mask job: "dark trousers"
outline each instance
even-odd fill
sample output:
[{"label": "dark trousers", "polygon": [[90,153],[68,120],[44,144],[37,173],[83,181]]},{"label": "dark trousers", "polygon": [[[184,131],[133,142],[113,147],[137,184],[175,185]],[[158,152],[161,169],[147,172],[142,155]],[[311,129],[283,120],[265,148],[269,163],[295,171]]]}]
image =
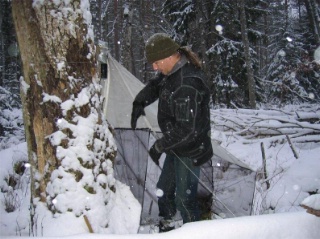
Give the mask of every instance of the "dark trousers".
[{"label": "dark trousers", "polygon": [[171,219],[175,214],[178,209],[181,214],[184,223],[195,221],[198,221],[200,218],[200,212],[197,200],[197,189],[199,180],[200,168],[199,166],[194,166],[191,159],[187,158],[179,158],[175,156],[171,155],[167,155],[165,160],[161,174],[159,180],[157,184],[157,188],[163,190],[163,196],[158,198],[159,215],[165,219]]}]

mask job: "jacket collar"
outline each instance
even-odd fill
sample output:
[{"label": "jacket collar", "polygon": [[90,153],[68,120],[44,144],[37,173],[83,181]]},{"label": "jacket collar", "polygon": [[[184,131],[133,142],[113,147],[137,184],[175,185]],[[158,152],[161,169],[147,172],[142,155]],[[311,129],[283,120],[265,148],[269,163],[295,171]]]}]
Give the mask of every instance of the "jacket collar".
[{"label": "jacket collar", "polygon": [[170,76],[171,75],[183,67],[188,61],[187,57],[183,54],[181,54],[181,56],[180,60],[176,63],[171,71],[167,76]]}]

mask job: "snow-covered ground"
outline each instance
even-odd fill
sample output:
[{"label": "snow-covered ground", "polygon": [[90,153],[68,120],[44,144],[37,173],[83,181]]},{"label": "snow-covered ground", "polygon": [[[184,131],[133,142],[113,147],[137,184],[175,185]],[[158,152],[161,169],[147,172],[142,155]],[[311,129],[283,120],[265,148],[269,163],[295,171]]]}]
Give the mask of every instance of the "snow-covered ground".
[{"label": "snow-covered ground", "polygon": [[[312,110],[303,111],[299,109],[287,109],[280,111],[250,111],[244,112],[233,110],[213,110],[212,119],[215,125],[212,137],[221,142],[221,145],[248,164],[258,172],[262,172],[261,142],[264,145],[267,171],[267,179],[258,176],[256,187],[253,216],[210,220],[186,224],[180,228],[170,232],[161,234],[150,234],[149,227],[140,227],[140,234],[136,234],[139,226],[139,220],[141,207],[130,192],[129,187],[119,182],[115,183],[117,190],[109,202],[111,218],[108,225],[110,234],[90,234],[83,216],[76,217],[71,213],[57,214],[53,217],[41,204],[38,205],[34,219],[37,225],[32,234],[30,230],[30,191],[28,185],[30,178],[30,169],[27,163],[26,143],[22,143],[0,152],[0,215],[0,238],[7,238],[39,237],[46,238],[94,238],[198,238],[221,238],[225,239],[234,238],[260,238],[320,238],[320,218],[306,212],[306,210],[299,206],[303,201],[314,207],[320,207],[318,199],[308,200],[310,194],[319,195],[320,183],[319,156],[320,152],[319,133],[313,135],[308,134],[294,138],[305,129],[313,130],[319,132],[319,122],[311,123],[297,121],[295,112],[299,113],[301,117],[310,114]],[[18,162],[25,162],[21,165],[26,167],[24,173],[16,169],[21,175],[13,173],[13,166]],[[283,128],[292,138],[293,150],[284,136],[278,135]],[[20,178],[19,185],[10,185],[10,176]],[[302,125],[302,130],[292,130],[296,124]],[[249,129],[255,132],[261,132],[260,136],[252,135]],[[308,140],[312,139],[319,142],[303,142],[303,138]],[[271,133],[276,129],[273,136],[262,136]],[[11,206],[13,212],[6,212]],[[92,224],[95,224],[93,218],[89,218]],[[267,180],[271,188],[267,189]],[[251,122],[254,118],[258,122]],[[298,158],[293,154],[295,150]],[[97,214],[100,208],[96,208]]]},{"label": "snow-covered ground", "polygon": [[[289,239],[315,239],[319,238],[320,219],[304,212],[297,212],[295,213],[288,213],[237,218],[232,219],[209,221],[205,221],[186,224],[180,228],[166,233],[156,234],[137,234],[115,235],[91,234],[82,231],[86,231],[84,223],[80,224],[76,224],[73,226],[74,232],[78,226],[79,227],[77,231],[78,234],[73,234],[70,236],[65,236],[62,238],[79,239],[98,239],[102,238],[115,239],[159,239],[163,238],[168,239],[175,239],[180,238],[189,239],[213,239],[211,238],[220,239],[274,239],[272,238],[280,239],[284,238]],[[61,236],[46,236],[40,238],[49,239],[61,238]],[[2,237],[0,238],[18,239],[25,238],[23,237]],[[61,233],[66,230],[66,225],[62,228],[60,228]],[[72,225],[71,221],[68,225]]]}]

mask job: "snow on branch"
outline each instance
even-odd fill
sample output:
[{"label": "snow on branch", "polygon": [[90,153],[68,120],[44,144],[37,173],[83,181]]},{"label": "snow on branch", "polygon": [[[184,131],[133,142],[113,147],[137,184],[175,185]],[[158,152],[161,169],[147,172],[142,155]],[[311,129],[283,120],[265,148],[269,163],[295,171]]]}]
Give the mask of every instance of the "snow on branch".
[{"label": "snow on branch", "polygon": [[314,194],[316,195],[312,195],[305,199],[301,204],[302,207],[308,210],[307,211],[307,212],[314,215],[318,217],[320,217],[320,194]]}]

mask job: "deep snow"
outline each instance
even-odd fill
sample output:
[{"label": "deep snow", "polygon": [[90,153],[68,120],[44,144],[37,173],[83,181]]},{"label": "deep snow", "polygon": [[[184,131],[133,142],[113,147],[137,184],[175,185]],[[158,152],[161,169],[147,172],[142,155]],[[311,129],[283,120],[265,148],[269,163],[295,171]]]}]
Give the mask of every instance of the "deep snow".
[{"label": "deep snow", "polygon": [[[299,206],[302,201],[315,208],[319,208],[319,201],[309,197],[309,192],[317,193],[320,187],[319,155],[320,151],[319,143],[294,143],[299,159],[295,158],[288,142],[280,141],[266,149],[267,165],[271,187],[267,191],[263,180],[257,181],[255,199],[255,214],[263,213],[268,215],[258,215],[254,216],[211,220],[187,224],[176,230],[163,234],[150,234],[150,227],[140,227],[140,234],[135,234],[139,226],[140,211],[141,207],[131,193],[128,186],[116,181],[117,192],[109,203],[111,216],[108,238],[196,238],[219,238],[299,238],[319,238],[320,232],[320,218],[307,213],[305,209]],[[3,179],[0,184],[2,192],[6,191],[12,193],[1,193],[1,205],[0,234],[2,238],[10,238],[14,236],[23,236],[28,237],[30,233],[30,215],[29,191],[28,186],[30,165],[26,164],[27,168],[21,179],[18,190],[12,190]],[[75,217],[72,213],[56,214],[54,217],[39,203],[36,216],[37,227],[34,232],[35,236],[41,237],[92,238],[101,238],[107,236],[104,234],[90,234],[83,217]],[[250,165],[258,170],[262,165],[260,144],[262,141],[266,145],[271,142],[271,137],[252,141],[249,145],[246,139],[235,135],[230,137],[226,132],[215,130],[213,136],[216,139],[221,141],[221,145]],[[26,161],[26,144],[24,143],[0,152],[1,166],[0,177],[4,178],[11,174],[14,163],[21,161]],[[11,198],[17,208],[14,212],[7,213],[4,208],[6,200]],[[220,122],[214,115],[221,114],[218,110],[214,110],[212,115],[215,122]],[[268,112],[260,110],[258,114],[264,114]],[[269,126],[279,123],[272,121]],[[99,208],[94,209],[99,212]]]}]

